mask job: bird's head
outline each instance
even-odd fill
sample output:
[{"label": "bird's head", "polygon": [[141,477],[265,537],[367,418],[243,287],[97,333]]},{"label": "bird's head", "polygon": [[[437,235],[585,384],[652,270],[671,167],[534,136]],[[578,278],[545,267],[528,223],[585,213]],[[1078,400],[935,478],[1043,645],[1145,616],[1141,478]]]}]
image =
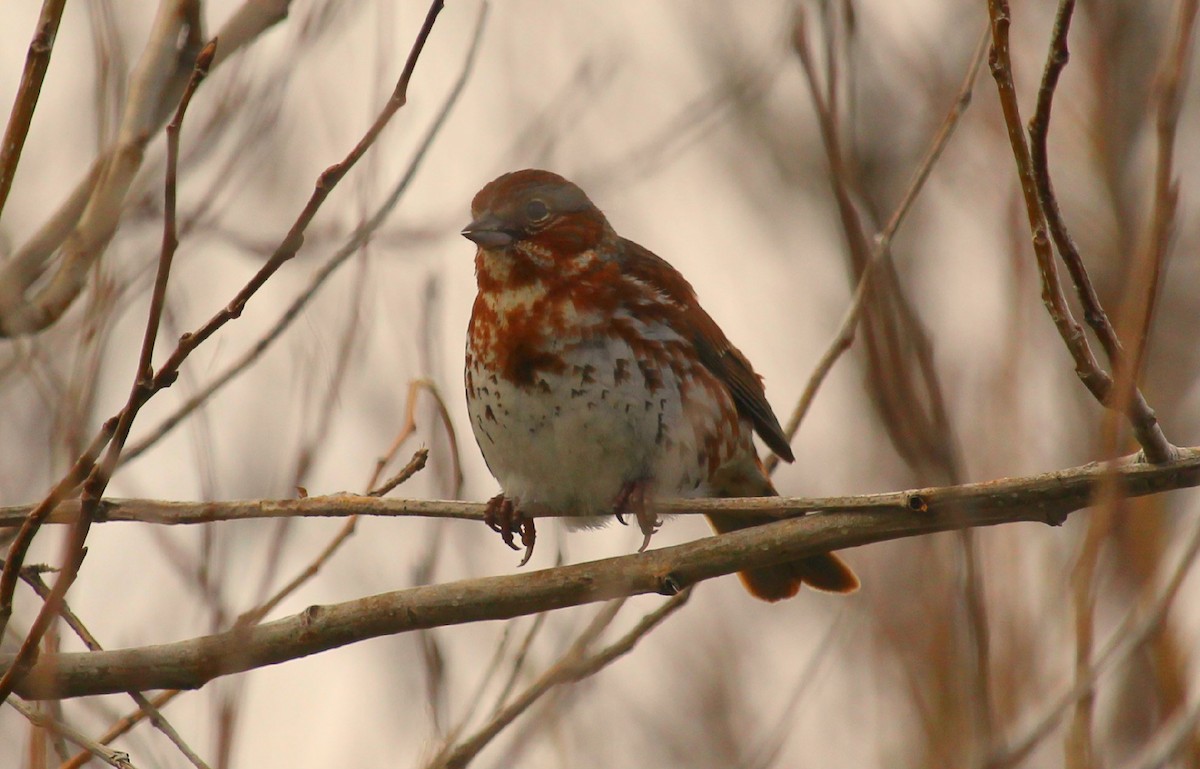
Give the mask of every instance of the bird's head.
[{"label": "bird's head", "polygon": [[477,244],[482,251],[494,252],[515,250],[531,257],[560,261],[594,248],[604,237],[609,228],[607,220],[579,187],[558,175],[544,170],[526,169],[505,174],[486,185],[472,200],[472,222],[462,231],[462,235]]}]

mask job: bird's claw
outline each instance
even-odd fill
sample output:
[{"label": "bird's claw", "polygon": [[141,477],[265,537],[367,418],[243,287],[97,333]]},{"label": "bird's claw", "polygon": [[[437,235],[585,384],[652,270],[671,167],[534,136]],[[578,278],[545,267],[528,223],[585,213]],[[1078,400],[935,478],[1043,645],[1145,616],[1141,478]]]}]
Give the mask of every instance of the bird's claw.
[{"label": "bird's claw", "polygon": [[[535,521],[519,512],[511,500],[500,494],[490,500],[485,507],[484,522],[494,531],[500,533],[503,542],[514,550],[519,550],[522,545],[525,549],[525,554],[517,567],[524,566],[531,558],[536,539]],[[516,544],[514,535],[520,533],[520,546]]]},{"label": "bird's claw", "polygon": [[633,514],[644,537],[638,552],[644,552],[648,546],[651,538],[662,524],[654,512],[647,504],[647,493],[651,483],[647,478],[625,483],[614,502],[613,511],[618,521],[623,525],[627,525],[624,514]]}]

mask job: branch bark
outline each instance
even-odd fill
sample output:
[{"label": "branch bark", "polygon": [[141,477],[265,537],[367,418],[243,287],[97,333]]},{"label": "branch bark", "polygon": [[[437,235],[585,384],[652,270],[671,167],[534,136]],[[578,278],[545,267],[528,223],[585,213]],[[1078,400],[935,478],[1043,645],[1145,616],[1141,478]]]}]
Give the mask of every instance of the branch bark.
[{"label": "branch bark", "polygon": [[[1060,523],[1069,513],[1089,505],[1094,487],[1106,477],[1115,479],[1125,496],[1136,497],[1200,485],[1200,447],[1180,448],[1179,458],[1164,464],[1148,464],[1131,455],[1112,463],[1093,463],[1040,474],[968,484],[865,495],[830,497],[766,497],[735,499],[660,500],[655,509],[665,515],[722,513],[753,515],[768,514],[786,518],[817,512],[901,514],[924,510],[930,515],[948,514],[956,510],[1033,508],[1041,512],[1037,516],[1011,519]],[[452,500],[387,499],[349,494],[336,494],[295,499],[196,502],[135,499],[106,499],[101,502],[94,522],[135,522],[168,525],[189,525],[224,521],[293,517],[347,517],[352,515],[441,518],[483,521],[485,504]],[[80,506],[78,499],[59,503],[45,520],[46,524],[71,524],[78,518]],[[0,507],[0,529],[20,525],[32,509],[31,505]],[[530,511],[531,517],[556,517],[549,513]]]},{"label": "branch bark", "polygon": [[[1060,524],[1070,512],[1087,506],[1096,484],[1106,477],[1115,479],[1127,495],[1135,496],[1200,485],[1200,448],[1189,448],[1169,463],[1154,465],[1126,460],[1108,465],[1095,464],[1037,476],[950,487],[818,501],[829,512],[796,518],[643,553],[513,575],[486,577],[396,591],[325,606],[313,606],[299,614],[260,625],[163,645],[112,651],[44,655],[19,683],[17,693],[28,699],[60,698],[149,689],[198,688],[214,678],[290,660],[379,636],[441,626],[508,618],[639,594],[674,594],[698,582],[746,569],[882,541],[946,531],[1024,521]],[[813,500],[751,499],[743,500],[696,500],[663,504],[669,510],[749,509],[784,513],[812,507]],[[370,505],[357,498],[345,497],[346,505],[326,509],[349,508],[353,499],[362,515]],[[12,654],[0,656],[0,672],[12,663]],[[447,504],[426,502],[426,511]],[[474,505],[464,512],[477,513],[483,505]]]}]

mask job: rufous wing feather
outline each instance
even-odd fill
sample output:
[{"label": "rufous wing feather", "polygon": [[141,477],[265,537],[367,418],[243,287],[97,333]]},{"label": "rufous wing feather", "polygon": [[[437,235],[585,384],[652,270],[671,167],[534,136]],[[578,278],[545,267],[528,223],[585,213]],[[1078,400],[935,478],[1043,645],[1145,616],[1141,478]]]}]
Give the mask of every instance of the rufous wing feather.
[{"label": "rufous wing feather", "polygon": [[[798,592],[803,583],[819,590],[835,593],[850,593],[858,589],[860,583],[853,571],[834,553],[826,553],[792,561],[740,572],[739,576],[750,593],[765,601],[776,601],[792,597]],[[739,473],[724,473],[717,479],[713,494],[717,497],[777,496],[776,490],[759,468]],[[725,514],[709,514],[707,519],[718,534],[769,523],[778,520],[768,516],[752,516]]]},{"label": "rufous wing feather", "polygon": [[739,412],[750,420],[757,432],[772,451],[788,462],[795,460],[787,438],[766,397],[762,381],[743,354],[731,343],[717,324],[701,306],[690,283],[669,263],[632,241],[622,239],[623,269],[637,278],[653,286],[680,309],[671,324],[692,342],[702,363],[728,387]]}]

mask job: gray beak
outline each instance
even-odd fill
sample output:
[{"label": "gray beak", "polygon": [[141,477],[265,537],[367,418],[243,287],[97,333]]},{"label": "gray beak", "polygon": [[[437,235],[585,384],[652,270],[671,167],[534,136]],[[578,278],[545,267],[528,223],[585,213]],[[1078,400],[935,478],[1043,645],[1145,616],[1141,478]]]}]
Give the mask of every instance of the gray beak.
[{"label": "gray beak", "polygon": [[506,229],[500,221],[490,216],[483,216],[471,222],[461,233],[465,237],[483,248],[488,249],[504,248],[512,244],[516,238],[512,232]]}]

